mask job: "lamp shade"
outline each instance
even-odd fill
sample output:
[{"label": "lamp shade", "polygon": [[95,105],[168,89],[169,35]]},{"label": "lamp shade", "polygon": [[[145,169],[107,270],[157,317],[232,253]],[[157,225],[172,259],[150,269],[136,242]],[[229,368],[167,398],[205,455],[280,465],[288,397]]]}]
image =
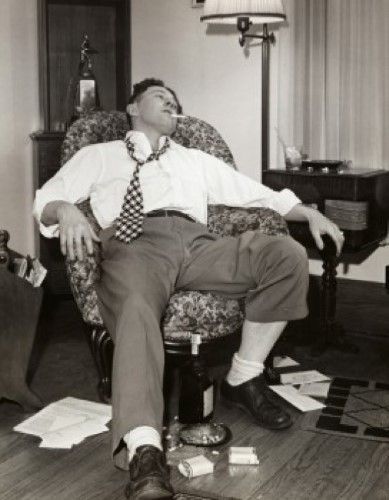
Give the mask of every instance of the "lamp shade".
[{"label": "lamp shade", "polygon": [[206,0],[204,7],[204,14],[201,18],[201,21],[217,24],[236,24],[237,18],[242,17],[249,18],[250,22],[254,24],[260,24],[281,22],[286,19],[282,0]]}]

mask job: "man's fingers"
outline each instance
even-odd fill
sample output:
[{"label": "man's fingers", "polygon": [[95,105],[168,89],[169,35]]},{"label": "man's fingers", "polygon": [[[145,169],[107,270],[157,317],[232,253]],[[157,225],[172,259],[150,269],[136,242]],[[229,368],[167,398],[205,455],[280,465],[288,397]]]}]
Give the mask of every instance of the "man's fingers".
[{"label": "man's fingers", "polygon": [[64,231],[62,230],[60,230],[60,247],[62,255],[66,256],[67,251],[66,248],[67,248],[66,243],[66,235]]},{"label": "man's fingers", "polygon": [[95,242],[99,242],[101,241],[99,237],[96,234],[92,227],[90,227],[90,230],[92,238]]},{"label": "man's fingers", "polygon": [[87,254],[91,256],[94,252],[93,241],[98,242],[100,242],[100,240],[93,229],[89,224],[86,233],[85,231],[84,240],[86,246]]},{"label": "man's fingers", "polygon": [[319,231],[315,230],[313,232],[312,230],[312,235],[319,250],[323,250],[324,246],[324,242],[323,241]]},{"label": "man's fingers", "polygon": [[66,232],[66,253],[68,257],[70,260],[74,260],[75,256],[74,251],[74,233],[73,228],[69,227]]},{"label": "man's fingers", "polygon": [[83,246],[83,235],[82,230],[81,228],[77,228],[75,235],[74,241],[74,245],[76,250],[76,255],[78,260],[82,261],[84,257]]},{"label": "man's fingers", "polygon": [[[336,248],[336,252],[337,256],[339,256],[341,252],[344,242],[344,236],[337,226],[330,226],[321,232],[321,234],[326,234],[332,239],[334,243]],[[317,244],[319,249],[322,250],[324,246],[322,239],[320,235],[319,238],[315,237],[315,234],[313,233],[316,243]],[[320,238],[321,245],[319,247],[318,242]]]},{"label": "man's fingers", "polygon": [[93,235],[93,233],[92,233],[84,236],[84,240],[86,247],[87,253],[88,255],[92,255],[94,251],[92,237],[94,240]]},{"label": "man's fingers", "polygon": [[344,236],[342,231],[336,226],[331,230],[330,235],[331,237],[335,243],[337,251],[337,255],[339,256],[341,252],[344,242]]}]

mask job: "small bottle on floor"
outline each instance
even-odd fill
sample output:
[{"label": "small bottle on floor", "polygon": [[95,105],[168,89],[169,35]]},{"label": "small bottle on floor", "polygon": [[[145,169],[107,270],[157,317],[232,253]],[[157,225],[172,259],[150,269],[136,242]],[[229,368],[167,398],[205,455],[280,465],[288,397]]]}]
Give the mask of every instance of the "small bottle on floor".
[{"label": "small bottle on floor", "polygon": [[179,422],[185,424],[204,423],[209,421],[213,418],[214,402],[214,383],[207,375],[199,350],[199,346],[201,343],[201,335],[197,334],[191,334],[191,358],[188,364],[183,368],[182,373],[179,404]]}]

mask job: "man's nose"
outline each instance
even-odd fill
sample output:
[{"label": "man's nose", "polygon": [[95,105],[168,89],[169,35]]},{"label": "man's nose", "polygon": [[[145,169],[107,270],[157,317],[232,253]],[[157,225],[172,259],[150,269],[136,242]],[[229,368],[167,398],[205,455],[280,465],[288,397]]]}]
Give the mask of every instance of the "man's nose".
[{"label": "man's nose", "polygon": [[175,110],[175,104],[169,100],[165,100],[165,106],[169,109],[173,111]]}]

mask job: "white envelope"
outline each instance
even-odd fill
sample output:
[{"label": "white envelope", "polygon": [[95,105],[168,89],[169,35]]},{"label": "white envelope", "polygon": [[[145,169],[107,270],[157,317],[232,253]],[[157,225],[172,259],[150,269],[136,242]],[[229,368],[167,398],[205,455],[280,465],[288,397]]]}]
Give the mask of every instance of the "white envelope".
[{"label": "white envelope", "polygon": [[325,405],[308,396],[303,395],[299,393],[297,389],[291,385],[276,385],[274,386],[269,386],[271,389],[284,399],[297,408],[301,411],[304,412],[320,409],[326,406]]},{"label": "white envelope", "polygon": [[325,381],[329,381],[330,379],[329,377],[315,370],[310,370],[308,371],[304,371],[289,373],[281,374],[281,383],[284,384],[298,385],[316,382]]}]

